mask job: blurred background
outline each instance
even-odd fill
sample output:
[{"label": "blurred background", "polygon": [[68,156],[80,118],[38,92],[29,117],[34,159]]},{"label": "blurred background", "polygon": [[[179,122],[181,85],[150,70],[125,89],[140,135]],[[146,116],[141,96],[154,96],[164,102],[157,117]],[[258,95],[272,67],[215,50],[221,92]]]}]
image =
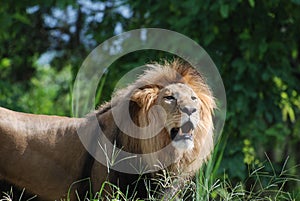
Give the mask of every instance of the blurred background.
[{"label": "blurred background", "polygon": [[[101,1],[83,0],[25,0],[23,1],[0,1],[0,106],[19,111],[35,113],[63,115],[72,116],[71,105],[72,88],[77,72],[86,56],[98,45],[116,34],[139,28],[163,28],[178,32],[194,40],[206,50],[216,65],[223,79],[227,97],[227,117],[221,140],[215,153],[210,176],[210,186],[219,179],[229,181],[232,186],[241,183],[242,188],[251,190],[258,180],[253,177],[253,170],[261,173],[259,185],[266,186],[273,184],[293,197],[300,197],[300,167],[300,54],[300,0],[281,0],[267,1],[245,0],[230,1],[222,0],[211,1],[191,0],[182,1],[168,0],[163,1],[149,0],[138,1],[134,0]],[[99,96],[97,96],[97,104],[109,99],[114,86],[120,77],[134,67],[173,56],[160,51],[144,50],[126,55],[113,64],[113,68],[108,69],[105,83],[99,87]]]}]

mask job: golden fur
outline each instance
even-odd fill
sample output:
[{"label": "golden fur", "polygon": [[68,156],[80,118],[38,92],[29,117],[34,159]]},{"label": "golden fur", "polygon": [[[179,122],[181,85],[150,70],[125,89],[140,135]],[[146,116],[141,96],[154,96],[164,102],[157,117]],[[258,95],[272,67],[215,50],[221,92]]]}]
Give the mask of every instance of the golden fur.
[{"label": "golden fur", "polygon": [[[91,177],[94,190],[98,190],[103,182],[108,179],[113,183],[123,186],[125,190],[127,185],[132,184],[126,179],[128,175],[120,172],[110,171],[103,165],[90,157],[79,139],[77,133],[77,129],[85,129],[85,134],[90,135],[85,142],[89,143],[93,142],[95,133],[95,126],[91,120],[92,115],[96,117],[105,136],[123,150],[131,153],[146,154],[156,152],[170,145],[167,153],[159,153],[153,158],[147,158],[144,162],[153,165],[158,161],[166,163],[168,171],[172,172],[177,175],[182,174],[185,178],[193,176],[210,154],[213,148],[213,125],[212,116],[215,104],[212,94],[203,77],[193,68],[188,64],[176,60],[170,63],[150,65],[147,71],[139,77],[137,81],[126,88],[118,91],[109,103],[103,104],[98,110],[84,118],[73,118],[27,114],[14,112],[0,107],[0,177],[14,185],[25,188],[30,192],[37,195],[43,200],[53,200],[66,197],[66,193],[73,182],[86,177]],[[158,134],[150,138],[140,139],[128,135],[119,129],[120,125],[128,123],[126,114],[123,110],[126,102],[128,102],[130,117],[136,126],[152,128],[153,122],[157,124],[165,124]],[[188,133],[192,135],[193,143],[187,145],[179,141],[180,146],[172,142],[171,133],[172,128],[181,126],[183,116],[194,124],[194,128]],[[190,116],[183,113],[182,107],[195,109]],[[136,135],[146,136],[151,130],[144,130]],[[116,124],[114,112],[120,118]],[[160,106],[156,110],[154,106]],[[151,177],[155,176],[154,172]]]}]

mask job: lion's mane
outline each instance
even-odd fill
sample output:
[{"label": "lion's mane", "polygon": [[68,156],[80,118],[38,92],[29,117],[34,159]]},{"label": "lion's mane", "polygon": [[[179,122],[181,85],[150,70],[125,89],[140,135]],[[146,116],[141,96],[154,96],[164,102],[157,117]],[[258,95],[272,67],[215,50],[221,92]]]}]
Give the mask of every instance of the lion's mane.
[{"label": "lion's mane", "polygon": [[[168,166],[168,171],[172,172],[176,174],[183,173],[186,177],[193,176],[209,156],[213,148],[213,111],[216,107],[214,98],[211,91],[204,78],[198,71],[189,64],[175,59],[173,62],[166,62],[162,64],[155,63],[147,66],[149,67],[135,82],[124,89],[117,91],[113,97],[111,102],[105,104],[95,112],[100,116],[104,113],[109,112],[115,108],[118,108],[115,117],[120,118],[122,120],[129,118],[124,110],[128,105],[121,105],[129,100],[129,110],[130,116],[134,123],[139,126],[145,126],[149,124],[149,121],[157,122],[161,121],[158,116],[149,114],[149,111],[156,102],[160,90],[166,86],[176,83],[181,83],[190,87],[196,93],[202,104],[198,111],[200,114],[200,121],[195,129],[194,138],[194,148],[180,155],[173,153],[175,150],[169,149],[169,153],[162,153],[154,158],[149,162],[153,164],[158,161],[162,161],[166,160],[166,154],[173,163]],[[144,154],[156,152],[167,146],[171,141],[170,137],[165,128],[158,134],[151,138],[147,139],[139,139],[130,136],[120,130],[115,123],[109,123],[109,130],[115,131],[114,136],[116,136],[119,147],[131,153],[135,153]],[[110,115],[108,122],[112,122],[112,118]],[[99,121],[103,121],[100,117]]]}]

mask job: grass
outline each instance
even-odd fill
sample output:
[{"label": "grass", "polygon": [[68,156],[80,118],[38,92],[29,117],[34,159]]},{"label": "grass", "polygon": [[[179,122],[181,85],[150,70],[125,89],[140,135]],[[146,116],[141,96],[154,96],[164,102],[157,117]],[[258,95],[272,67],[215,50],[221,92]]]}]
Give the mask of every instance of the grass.
[{"label": "grass", "polygon": [[211,158],[206,165],[202,167],[196,177],[197,190],[194,196],[197,201],[217,200],[232,201],[240,201],[279,200],[286,200],[293,201],[300,200],[300,193],[290,192],[289,191],[288,185],[300,184],[300,179],[295,175],[290,175],[291,169],[295,169],[300,166],[297,166],[287,169],[288,157],[285,161],[280,171],[276,171],[270,158],[266,155],[266,161],[258,165],[253,163],[249,167],[249,173],[247,178],[243,181],[233,183],[224,171],[222,178],[218,174],[218,172],[226,145],[227,139],[226,136],[216,144],[214,152]]},{"label": "grass", "polygon": [[[205,201],[209,200],[236,201],[271,201],[276,200],[285,201],[294,201],[299,200],[300,195],[289,192],[284,189],[289,182],[300,182],[296,177],[288,174],[288,169],[285,169],[286,162],[279,174],[276,174],[271,162],[268,159],[268,164],[273,168],[272,172],[265,171],[266,166],[262,166],[252,171],[249,176],[245,181],[234,184],[225,176],[221,179],[212,180],[211,176],[207,177],[205,176],[215,168],[210,169],[210,161],[205,168],[205,172],[199,173],[195,181],[186,182],[185,187],[178,191],[178,193],[168,200],[190,200]],[[108,182],[105,182],[97,194],[89,198],[84,199],[87,201],[98,201],[102,200],[125,201],[129,200],[136,201],[141,201],[142,199],[137,198],[135,194],[130,196],[128,192],[121,192],[118,186]],[[172,184],[173,178],[166,173],[162,174],[159,180],[156,180],[160,185],[168,188]],[[10,192],[4,192],[0,201],[24,200],[22,197],[24,190],[19,198],[15,199],[14,198],[12,189]],[[152,194],[149,193],[147,200],[151,201],[164,200],[164,196],[160,199],[154,198]],[[148,191],[151,192],[157,191],[157,189],[152,189],[148,183],[145,183]],[[105,190],[108,188],[110,189],[109,193]],[[36,200],[32,197],[28,200]]]},{"label": "grass", "polygon": [[[214,168],[210,168],[210,163],[214,163],[210,161],[201,174],[198,174],[196,180],[190,182],[186,182],[185,187],[178,191],[178,193],[173,197],[166,200],[181,200],[214,201],[271,201],[276,200],[285,201],[294,201],[299,200],[300,196],[299,194],[295,194],[286,190],[287,183],[300,182],[295,176],[288,174],[289,170],[285,168],[288,158],[282,168],[281,172],[277,174],[270,160],[268,159],[265,166],[262,166],[253,170],[245,181],[234,184],[225,176],[221,179],[212,180],[213,173],[209,177],[205,176],[210,172],[215,170]],[[99,191],[98,196],[102,197],[105,190],[105,186],[109,186],[113,193],[106,195],[108,200],[128,200],[138,201],[142,200],[133,196],[129,197],[127,193],[122,193],[118,187],[108,182],[106,182]],[[172,177],[167,173],[163,173],[158,181],[161,185],[168,188],[172,183]],[[149,193],[148,197],[147,200],[153,201],[164,200],[164,196],[160,199],[156,199]],[[266,171],[267,166],[271,166],[272,172]],[[155,191],[158,189],[152,189],[148,186],[149,192]],[[93,201],[97,201],[102,199],[95,199]]]},{"label": "grass", "polygon": [[[229,201],[234,200],[238,201],[263,200],[284,200],[295,201],[300,199],[299,195],[291,193],[286,190],[286,185],[290,182],[300,182],[300,180],[294,176],[287,174],[288,170],[283,169],[278,175],[276,173],[271,162],[269,160],[267,165],[273,168],[272,172],[265,171],[266,166],[262,166],[252,171],[247,179],[243,182],[238,182],[237,184],[233,185],[229,179],[224,175],[222,180],[218,179],[211,185],[207,186],[207,183],[198,184],[198,188],[203,194],[197,196],[197,200],[201,201],[204,200],[224,200]],[[205,178],[202,179],[205,180]]]},{"label": "grass", "polygon": [[[149,183],[145,181],[144,183],[149,194],[146,200],[152,201],[163,200],[173,200],[222,201],[271,201],[275,200],[292,201],[300,200],[300,193],[290,192],[288,185],[293,185],[297,183],[299,187],[300,179],[295,176],[297,175],[290,175],[291,168],[287,169],[288,157],[285,161],[280,171],[276,171],[270,159],[266,156],[266,161],[258,166],[253,164],[249,173],[247,180],[233,183],[225,172],[221,178],[218,172],[226,145],[227,139],[222,139],[223,144],[217,143],[211,158],[200,170],[193,181],[186,181],[183,188],[179,188],[176,194],[168,198],[163,197],[169,193],[159,191],[159,189],[152,189]],[[104,182],[96,195],[92,195],[91,192],[87,194],[85,201],[98,201],[102,200],[125,201],[129,200],[134,201],[142,201],[135,195],[137,194],[130,195],[128,191],[122,192],[118,186],[108,182]],[[176,182],[179,178],[170,175],[167,171],[163,171],[159,176],[159,179],[153,179],[152,182],[156,182],[160,186],[166,189],[176,186]],[[12,190],[9,192],[4,192],[1,201],[24,200],[22,198],[24,191],[22,191],[21,195],[18,199],[14,199]],[[159,199],[155,198],[152,194],[161,194],[161,198]],[[29,200],[34,200],[35,197],[31,197]],[[74,183],[83,182],[81,180]],[[298,168],[298,166],[292,168]],[[107,189],[110,189],[108,193]]]},{"label": "grass", "polygon": [[[21,201],[25,200],[23,198],[24,192],[25,194],[25,189],[22,189],[22,191],[19,197],[18,198],[14,198],[14,195],[12,187],[9,192],[3,192],[3,196],[2,197],[0,200],[1,201],[14,201],[16,200]],[[32,196],[31,198],[27,198],[26,201],[34,200],[37,196]]]}]

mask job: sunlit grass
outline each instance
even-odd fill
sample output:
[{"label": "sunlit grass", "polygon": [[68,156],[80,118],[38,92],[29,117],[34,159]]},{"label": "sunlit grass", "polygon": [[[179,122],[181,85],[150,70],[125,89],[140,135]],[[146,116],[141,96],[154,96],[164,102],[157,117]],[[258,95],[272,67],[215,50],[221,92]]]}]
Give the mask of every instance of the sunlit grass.
[{"label": "sunlit grass", "polygon": [[[161,193],[159,189],[151,189],[151,186],[145,181],[146,188],[149,193],[147,198],[145,199],[138,198],[134,192],[132,195],[127,192],[122,192],[118,186],[108,182],[104,182],[98,192],[94,195],[87,195],[84,201],[97,201],[106,200],[125,201],[129,200],[136,201],[147,200],[151,201],[168,200],[181,200],[214,201],[212,200],[221,201],[255,201],[269,201],[277,200],[290,201],[294,201],[299,200],[300,195],[292,192],[285,191],[285,186],[290,182],[300,182],[300,181],[296,176],[290,175],[284,165],[280,173],[276,175],[275,171],[269,172],[265,171],[265,166],[260,167],[252,171],[249,176],[245,181],[234,184],[225,176],[221,179],[217,179],[211,183],[207,182],[210,178],[202,178],[204,174],[198,174],[196,180],[186,182],[185,186],[179,189],[177,193],[171,197],[167,198],[164,196],[168,193],[161,194],[160,198],[155,197],[152,195],[158,195]],[[167,189],[173,185],[172,181],[175,179],[165,172],[158,179],[151,181],[157,183]],[[24,200],[22,197],[24,190],[19,198],[14,198],[12,189],[10,192],[3,192],[2,197],[0,201]],[[26,200],[35,200],[36,196]],[[270,166],[272,166],[272,162],[268,161]]]},{"label": "sunlit grass", "polygon": [[[295,186],[300,184],[300,179],[295,175],[291,175],[292,169],[300,168],[297,166],[287,169],[288,157],[282,166],[280,171],[276,171],[271,161],[267,155],[264,163],[249,165],[249,173],[247,179],[239,182],[232,182],[225,171],[221,177],[218,173],[226,144],[227,143],[219,143],[215,146],[215,150],[211,158],[201,169],[196,176],[194,180],[187,180],[183,182],[184,186],[176,186],[183,181],[178,176],[170,174],[168,171],[162,171],[157,177],[150,180],[157,185],[154,190],[149,180],[143,180],[143,176],[134,184],[133,191],[135,193],[130,193],[129,190],[122,192],[119,187],[109,182],[104,182],[98,192],[93,196],[90,188],[85,197],[84,201],[100,201],[104,200],[125,201],[129,200],[133,201],[150,200],[148,201],[173,200],[219,201],[274,201],[272,200],[295,201],[300,200],[300,193],[296,191],[289,191],[289,186]],[[148,193],[147,197],[143,199],[139,198],[136,191],[138,182],[143,182]],[[11,189],[9,192],[3,192],[1,201],[24,200],[22,198],[24,191],[23,189],[20,198],[15,199]],[[91,188],[90,179],[85,179],[73,183],[68,193],[70,196],[72,186],[78,183],[88,180]],[[171,196],[169,189],[176,190]],[[28,200],[36,200],[33,197]]]},{"label": "sunlit grass", "polygon": [[[249,176],[245,181],[234,184],[227,178],[224,172],[224,179],[217,179],[214,183],[209,186],[205,186],[205,184],[199,184],[198,182],[197,200],[201,201],[208,200],[227,200],[225,201],[238,200],[244,201],[251,200],[286,200],[295,201],[300,199],[299,195],[289,192],[285,190],[286,185],[290,182],[300,182],[300,180],[296,178],[296,176],[285,174],[288,172],[284,169],[279,175],[274,172],[269,172],[265,171],[265,165],[252,171]],[[199,194],[200,191],[203,194]],[[271,163],[269,165],[273,166]]]},{"label": "sunlit grass", "polygon": [[[10,191],[6,192],[2,192],[3,195],[2,196],[0,199],[0,201],[17,201],[15,200],[21,201],[25,200],[23,197],[24,193],[25,193],[25,189],[22,189],[22,191],[20,195],[21,196],[19,196],[16,198],[14,198],[13,188],[11,187]],[[27,199],[26,200],[27,201],[36,200],[34,199],[38,196],[33,196]]]}]

